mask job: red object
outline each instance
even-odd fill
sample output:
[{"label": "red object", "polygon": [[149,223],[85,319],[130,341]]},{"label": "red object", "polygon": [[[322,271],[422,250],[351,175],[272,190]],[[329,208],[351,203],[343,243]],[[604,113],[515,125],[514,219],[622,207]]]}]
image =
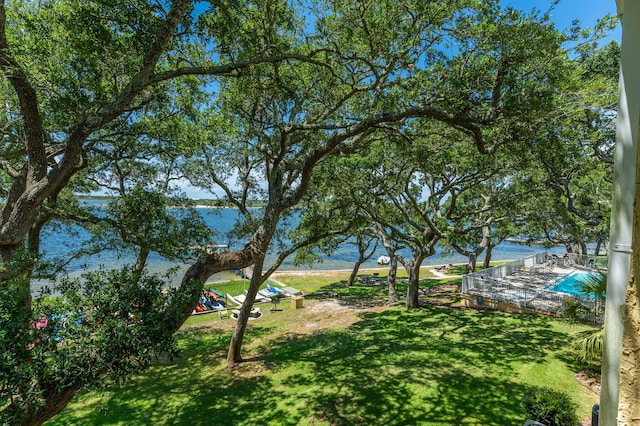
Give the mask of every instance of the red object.
[{"label": "red object", "polygon": [[35,322],[34,327],[37,329],[41,329],[45,328],[48,324],[48,318],[45,316],[44,316],[39,319],[39,320]]}]

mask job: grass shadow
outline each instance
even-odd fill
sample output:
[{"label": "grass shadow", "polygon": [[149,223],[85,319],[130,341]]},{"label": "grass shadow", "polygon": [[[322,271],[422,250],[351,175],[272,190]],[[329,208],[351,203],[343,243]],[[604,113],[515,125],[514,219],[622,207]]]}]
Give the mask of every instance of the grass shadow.
[{"label": "grass shadow", "polygon": [[66,411],[51,424],[226,425],[294,425],[303,424],[326,425],[369,424],[402,425],[483,424],[522,424],[524,414],[520,400],[531,380],[521,376],[520,371],[567,357],[565,345],[567,334],[558,330],[552,318],[471,311],[453,311],[429,306],[410,311],[395,308],[372,312],[360,312],[356,322],[345,328],[324,329],[311,333],[280,333],[271,324],[254,325],[249,339],[260,341],[259,356],[230,370],[224,366],[231,331],[209,327],[193,327],[179,336],[184,356],[172,362],[166,361],[109,393],[89,395],[81,408]]}]

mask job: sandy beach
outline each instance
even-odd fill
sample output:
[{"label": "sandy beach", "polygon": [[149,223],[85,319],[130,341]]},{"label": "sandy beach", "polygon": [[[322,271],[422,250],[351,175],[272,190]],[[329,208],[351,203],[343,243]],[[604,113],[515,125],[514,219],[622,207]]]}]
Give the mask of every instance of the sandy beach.
[{"label": "sandy beach", "polygon": [[[308,276],[321,276],[326,274],[339,273],[351,273],[352,269],[338,269],[310,270],[307,269],[303,270],[277,270],[270,276],[276,278],[279,276],[299,276],[303,277]],[[446,277],[451,278],[457,276],[444,273],[436,270],[440,265],[429,265],[421,267],[421,271],[428,271],[436,277]],[[369,274],[373,275],[375,273],[382,274],[386,274],[389,268],[385,266],[384,267],[372,268],[361,268],[357,271],[359,275],[365,274]],[[403,270],[403,268],[399,266],[398,270]],[[453,266],[459,266],[458,264]]]}]

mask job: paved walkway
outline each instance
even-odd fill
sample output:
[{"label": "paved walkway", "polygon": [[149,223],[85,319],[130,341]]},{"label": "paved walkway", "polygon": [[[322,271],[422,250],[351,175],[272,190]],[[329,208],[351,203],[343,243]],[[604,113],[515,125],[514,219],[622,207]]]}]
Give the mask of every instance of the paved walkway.
[{"label": "paved walkway", "polygon": [[452,275],[441,271],[437,271],[436,268],[428,268],[429,272],[433,274],[435,278],[460,278],[463,276],[461,275]]}]

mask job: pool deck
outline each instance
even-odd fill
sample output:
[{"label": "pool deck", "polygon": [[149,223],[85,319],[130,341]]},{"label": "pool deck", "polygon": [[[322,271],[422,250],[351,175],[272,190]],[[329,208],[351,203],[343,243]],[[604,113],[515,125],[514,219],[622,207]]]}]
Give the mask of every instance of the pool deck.
[{"label": "pool deck", "polygon": [[583,271],[586,269],[578,269],[574,267],[551,265],[553,266],[539,265],[534,265],[533,267],[520,270],[501,279],[516,286],[532,286],[545,287],[560,280],[571,273],[577,271]]},{"label": "pool deck", "polygon": [[486,304],[479,296],[488,300],[490,305],[502,310],[498,305],[512,305],[522,310],[530,310],[554,313],[558,312],[566,295],[549,290],[550,285],[557,282],[574,271],[586,271],[591,269],[572,266],[540,264],[527,268],[521,269],[510,275],[500,278],[488,277],[467,292],[474,297],[476,301],[475,305]]}]

